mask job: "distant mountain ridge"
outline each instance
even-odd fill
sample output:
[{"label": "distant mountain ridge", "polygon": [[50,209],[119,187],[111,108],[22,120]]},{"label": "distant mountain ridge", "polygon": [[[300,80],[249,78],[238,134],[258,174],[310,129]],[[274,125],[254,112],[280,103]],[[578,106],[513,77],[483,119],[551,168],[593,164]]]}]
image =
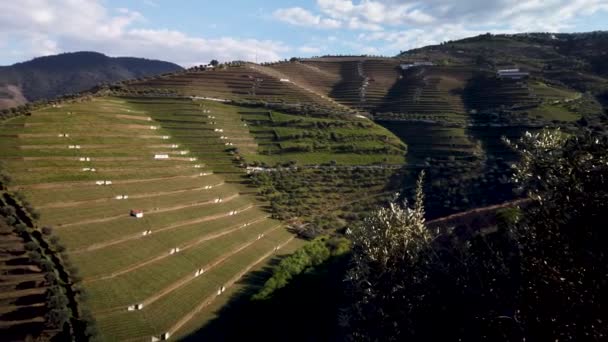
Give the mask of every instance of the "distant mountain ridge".
[{"label": "distant mountain ridge", "polygon": [[26,102],[54,98],[61,95],[83,91],[91,88],[101,83],[111,83],[123,80],[150,76],[182,70],[181,66],[170,62],[130,57],[109,57],[103,54],[95,52],[74,52],[36,58],[26,62],[18,63],[10,66],[0,67],[0,108],[5,108],[22,104]]}]

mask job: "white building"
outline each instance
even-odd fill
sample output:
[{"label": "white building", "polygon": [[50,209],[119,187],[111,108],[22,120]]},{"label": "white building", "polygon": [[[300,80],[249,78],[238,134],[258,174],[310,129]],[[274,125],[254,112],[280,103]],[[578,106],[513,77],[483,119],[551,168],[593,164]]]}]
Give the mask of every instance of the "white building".
[{"label": "white building", "polygon": [[497,77],[501,79],[515,79],[513,80],[523,79],[529,77],[529,72],[526,72],[522,71],[518,68],[513,68],[511,69],[501,69],[497,70]]},{"label": "white building", "polygon": [[143,218],[144,214],[142,210],[131,210],[130,213],[130,215],[136,218]]},{"label": "white building", "polygon": [[427,66],[434,66],[434,63],[427,61],[422,61],[424,62],[420,62],[408,63],[400,64],[400,66],[402,70],[406,70],[414,67]]}]

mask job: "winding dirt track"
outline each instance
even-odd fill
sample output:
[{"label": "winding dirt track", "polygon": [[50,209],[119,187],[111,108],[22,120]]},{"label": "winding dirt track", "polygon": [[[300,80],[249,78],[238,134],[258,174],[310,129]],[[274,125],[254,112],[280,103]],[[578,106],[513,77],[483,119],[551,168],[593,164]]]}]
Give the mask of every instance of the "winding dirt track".
[{"label": "winding dirt track", "polygon": [[442,224],[447,223],[451,221],[457,220],[473,215],[477,215],[481,213],[485,213],[493,211],[504,208],[511,207],[519,205],[531,203],[532,201],[528,198],[524,198],[490,206],[480,208],[472,209],[468,211],[457,213],[451,215],[428,221],[426,222],[427,226],[438,226]]}]

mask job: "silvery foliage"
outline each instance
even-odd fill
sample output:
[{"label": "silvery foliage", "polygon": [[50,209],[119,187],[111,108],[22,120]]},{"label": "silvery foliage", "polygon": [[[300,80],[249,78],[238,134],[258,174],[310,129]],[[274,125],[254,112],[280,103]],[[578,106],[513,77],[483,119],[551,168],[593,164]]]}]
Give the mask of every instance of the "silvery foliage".
[{"label": "silvery foliage", "polygon": [[[546,130],[536,133],[527,132],[516,144],[503,137],[503,140],[520,154],[520,163],[512,165],[514,172],[513,181],[517,184],[520,191],[526,191],[529,197],[543,204],[550,197],[555,200],[554,196],[561,197],[565,186],[573,186],[568,191],[579,192],[584,191],[580,187],[584,179],[595,176],[594,173],[603,169],[608,165],[607,155],[602,151],[606,138],[583,136],[579,137],[568,135],[555,128],[555,130]],[[570,203],[571,197],[565,196],[562,200]]]},{"label": "silvery foliage", "polygon": [[516,143],[511,142],[508,138],[502,138],[505,142],[520,154],[520,163],[511,165],[514,172],[512,179],[520,192],[528,191],[527,195],[531,198],[542,202],[542,193],[546,192],[549,181],[553,180],[563,169],[564,165],[559,162],[561,151],[569,136],[558,130],[546,130],[536,133],[526,132],[522,138]]},{"label": "silvery foliage", "polygon": [[[408,292],[418,284],[424,283],[428,273],[424,271],[431,259],[427,258],[431,250],[431,243],[436,235],[425,226],[423,202],[424,198],[422,187],[424,173],[418,178],[414,205],[410,207],[406,201],[401,205],[392,202],[388,207],[380,208],[368,217],[359,225],[346,231],[353,243],[352,264],[346,279],[349,284],[357,302],[350,313],[355,319],[365,317],[367,312],[374,311],[374,315],[385,318],[387,325],[398,329],[396,322],[391,322],[392,316],[389,308],[381,303],[393,302],[397,298],[403,300]],[[411,306],[415,305],[414,301],[408,301]],[[398,310],[409,310],[406,306]]]},{"label": "silvery foliage", "polygon": [[[365,264],[372,263],[382,268],[386,268],[392,263],[415,259],[420,251],[427,247],[432,238],[432,234],[425,225],[422,187],[423,173],[417,181],[417,188],[413,207],[408,206],[407,200],[401,205],[391,202],[388,207],[381,208],[363,220],[362,224],[353,229],[349,229],[347,233],[353,241],[356,252],[355,257],[359,259],[354,263],[359,264],[362,260]],[[351,274],[355,279],[359,278],[357,274]]]}]

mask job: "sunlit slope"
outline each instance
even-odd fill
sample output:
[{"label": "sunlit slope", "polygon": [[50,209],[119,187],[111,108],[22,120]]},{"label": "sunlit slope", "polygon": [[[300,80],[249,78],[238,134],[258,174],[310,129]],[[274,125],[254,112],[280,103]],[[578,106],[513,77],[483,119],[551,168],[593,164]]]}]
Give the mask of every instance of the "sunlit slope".
[{"label": "sunlit slope", "polygon": [[245,64],[221,69],[198,71],[189,71],[140,81],[128,82],[129,92],[136,92],[141,94],[152,93],[160,93],[164,92],[189,96],[202,96],[214,98],[233,100],[245,100],[262,102],[298,104],[329,109],[338,107],[342,110],[346,110],[335,102],[297,84],[286,78],[282,78],[279,74],[264,72],[264,68],[254,65]]},{"label": "sunlit slope", "polygon": [[[179,335],[184,325],[199,326],[204,323],[204,311],[211,302],[228,299],[221,289],[227,289],[249,270],[258,267],[281,247],[290,248],[294,237],[277,221],[271,220],[255,199],[243,194],[226,141],[220,137],[230,134],[236,138],[232,142],[244,149],[256,147],[246,130],[224,126],[221,133],[207,120],[195,126],[191,121],[210,116],[221,117],[221,112],[202,108],[188,100],[151,99],[141,100],[96,98],[92,101],[37,111],[30,116],[7,121],[0,128],[0,155],[13,179],[13,189],[24,193],[41,214],[41,224],[53,226],[72,261],[79,268],[89,300],[82,304],[93,311],[103,340],[149,340],[166,332]],[[131,210],[141,210],[145,215],[139,219],[130,215]],[[147,112],[145,108],[164,108],[160,111]]]}]

